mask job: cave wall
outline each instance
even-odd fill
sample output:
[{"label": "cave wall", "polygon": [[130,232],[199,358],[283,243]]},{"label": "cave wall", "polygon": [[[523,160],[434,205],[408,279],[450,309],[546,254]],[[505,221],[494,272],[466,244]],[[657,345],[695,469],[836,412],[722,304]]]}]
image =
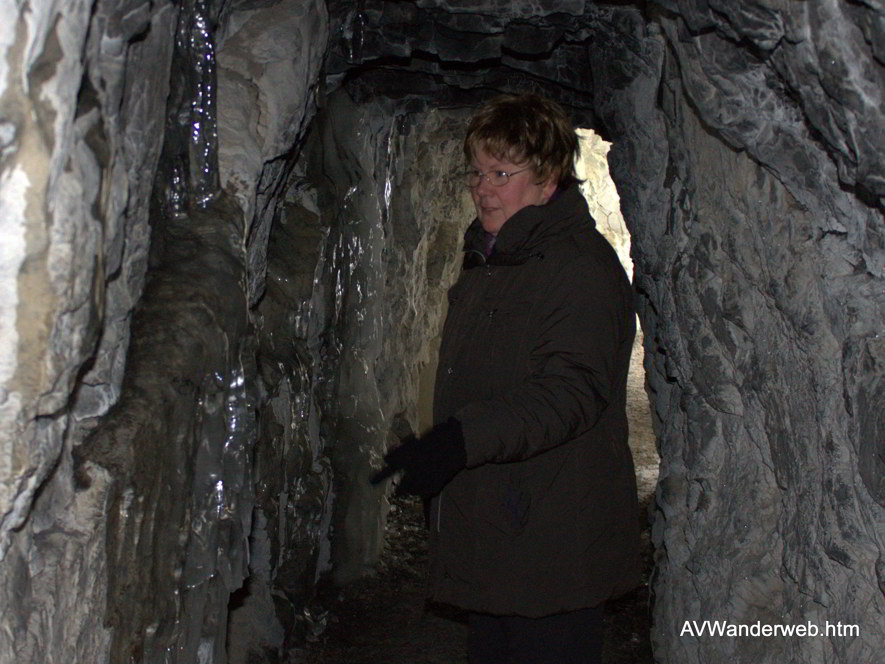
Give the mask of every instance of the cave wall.
[{"label": "cave wall", "polygon": [[463,161],[458,134],[463,123],[463,112],[446,113],[382,99],[357,105],[345,89],[330,96],[316,127],[305,165],[314,204],[330,229],[317,276],[319,289],[310,307],[325,332],[321,373],[324,393],[322,435],[328,442],[335,476],[336,500],[332,547],[333,575],[338,582],[350,581],[371,571],[381,550],[384,518],[384,487],[369,485],[370,472],[381,466],[381,456],[398,437],[418,428],[419,377],[421,366],[430,360],[429,342],[441,325],[443,295],[454,279],[464,219],[469,218],[472,204],[457,175]]},{"label": "cave wall", "polygon": [[454,268],[468,196],[451,174],[460,158],[460,114],[432,111],[420,105],[356,104],[334,94],[309,142],[307,131],[322,95],[318,75],[330,33],[325,5],[308,1],[211,3],[194,0],[178,5],[100,3],[77,12],[55,6],[14,14],[19,30],[4,34],[11,85],[4,89],[3,208],[5,266],[2,551],[0,661],[245,661],[254,656],[276,657],[315,628],[310,602],[320,574],[333,569],[339,582],[370,571],[379,551],[385,510],[384,489],[364,482],[394,436],[417,426],[418,379]]},{"label": "cave wall", "polygon": [[385,486],[371,486],[370,473],[380,467],[383,452],[401,436],[419,428],[420,374],[430,359],[432,339],[440,325],[445,291],[454,278],[463,220],[469,216],[470,201],[456,174],[461,161],[459,134],[464,115],[381,99],[357,105],[345,89],[326,97],[290,175],[281,213],[274,221],[268,246],[266,293],[254,310],[258,328],[258,366],[269,406],[260,410],[255,472],[258,507],[252,537],[266,541],[264,569],[253,569],[244,606],[232,613],[231,650],[241,651],[251,641],[253,651],[274,646],[273,633],[255,634],[266,626],[270,608],[284,627],[283,650],[297,647],[305,637],[322,632],[326,615],[313,600],[316,584],[326,573],[335,584],[347,583],[372,572],[380,554],[387,507]]},{"label": "cave wall", "polygon": [[[2,109],[2,161],[0,219],[3,250],[2,319],[2,401],[0,419],[0,593],[0,661],[88,661],[108,651],[111,635],[104,623],[106,587],[105,527],[112,476],[96,466],[88,490],[75,491],[71,448],[84,437],[90,419],[103,414],[119,395],[132,307],[142,291],[149,243],[148,206],[162,136],[176,13],[170,5],[137,12],[108,3],[92,12],[84,2],[63,8],[40,2],[19,13],[17,6],[4,5],[0,44],[0,105]],[[144,71],[139,85],[126,71]],[[107,27],[103,30],[89,30],[94,20]]]},{"label": "cave wall", "polygon": [[[223,661],[229,598],[248,575],[254,500],[252,461],[262,394],[256,377],[257,330],[249,307],[262,293],[268,229],[293,160],[291,154],[313,112],[313,96],[327,38],[327,17],[323,3],[294,1],[213,6],[196,0],[180,3],[48,3],[2,8],[2,102],[3,346],[0,524],[0,614],[0,661]],[[276,41],[254,40],[254,29],[272,24]]]},{"label": "cave wall", "polygon": [[[654,642],[659,661],[862,661],[874,657],[882,640],[883,583],[881,474],[883,190],[883,10],[876,2],[648,2],[641,14],[629,7],[562,5],[560,14],[536,7],[533,16],[487,3],[418,3],[405,9],[382,2],[365,2],[343,22],[344,45],[332,45],[331,67],[354,66],[365,89],[383,87],[402,95],[437,94],[448,103],[471,103],[471,93],[533,88],[552,95],[613,144],[609,162],[632,237],[640,316],[645,333],[650,396],[656,415],[662,463],[655,513]],[[857,625],[858,635],[734,639],[696,636],[684,631],[685,621],[707,619],[745,625]]]},{"label": "cave wall", "polygon": [[[883,259],[883,102],[882,8],[862,3],[660,3],[655,16],[665,48],[658,102],[666,139],[665,178],[659,183],[668,202],[658,218],[625,213],[632,225],[651,400],[659,423],[661,470],[655,518],[654,641],[656,657],[667,662],[861,662],[881,656],[883,597],[882,403]],[[860,634],[815,637],[735,638],[698,637],[684,631],[685,621],[707,619],[749,625],[816,625],[823,633],[826,623],[857,625]]]},{"label": "cave wall", "polygon": [[[372,568],[386,508],[382,491],[362,481],[395,436],[420,425],[421,378],[469,205],[456,179],[464,113],[494,92],[530,88],[554,96],[584,125],[613,143],[608,160],[631,236],[649,389],[663,461],[655,508],[654,643],[658,662],[854,662],[872,660],[883,641],[883,326],[885,250],[883,215],[883,8],[874,2],[661,0],[638,7],[587,3],[263,1],[98,2],[0,7],[0,250],[0,382],[0,661],[245,661],[256,652],[279,653],[322,625],[309,603],[321,572],[345,583]],[[685,636],[685,620],[771,624],[857,624],[858,637],[754,639]]]}]

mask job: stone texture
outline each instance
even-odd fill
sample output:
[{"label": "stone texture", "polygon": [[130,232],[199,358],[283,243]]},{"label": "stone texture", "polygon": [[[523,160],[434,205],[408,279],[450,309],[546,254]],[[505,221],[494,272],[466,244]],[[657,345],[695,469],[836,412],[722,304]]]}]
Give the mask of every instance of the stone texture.
[{"label": "stone texture", "polygon": [[[114,637],[118,662],[127,648],[145,643],[143,661],[168,661],[166,649],[178,643],[183,662],[223,654],[227,600],[246,575],[244,563],[251,510],[251,467],[224,423],[251,402],[237,380],[237,348],[250,345],[241,323],[219,322],[219,339],[230,332],[229,350],[206,361],[202,346],[218,346],[204,334],[187,329],[206,325],[200,316],[156,317],[135,346],[167,363],[160,377],[181,371],[171,385],[190,398],[165,411],[153,411],[158,402],[173,402],[156,370],[126,369],[131,394],[118,405],[116,420],[104,416],[120,398],[132,312],[142,292],[152,231],[154,264],[171,260],[165,250],[182,240],[174,229],[177,215],[218,196],[214,28],[220,19],[214,8],[195,0],[176,6],[169,3],[60,3],[22,10],[3,5],[2,150],[3,287],[2,434],[0,438],[0,550],[5,566],[0,582],[0,661],[107,661]],[[282,60],[254,55],[258,99],[278,99],[281,79],[295,107],[284,109],[280,126],[261,132],[256,171],[234,191],[254,208],[222,206],[226,214],[206,223],[228,225],[236,244],[264,253],[260,232],[247,242],[246,222],[272,214],[276,206],[266,200],[286,171],[265,175],[264,163],[283,163],[311,113],[310,92],[325,43],[323,6],[288,3],[286,12],[303,20],[303,52]],[[173,285],[152,306],[171,314],[189,294]],[[210,265],[205,273],[170,277],[219,286],[227,273]],[[219,290],[239,294],[240,317],[246,316],[245,270]],[[122,437],[119,449],[103,453],[114,428],[142,436]],[[229,10],[231,43],[248,20]],[[231,49],[231,62],[248,63],[248,48]],[[164,136],[169,160],[154,177]],[[230,522],[211,514],[220,504],[232,509]],[[151,562],[154,543],[166,558],[156,567]],[[220,471],[226,494],[210,479]],[[144,603],[128,591],[152,593]],[[154,212],[149,211],[152,189],[157,194]],[[167,123],[167,96],[174,116]],[[263,272],[251,283],[258,292]],[[229,105],[242,101],[231,93]]]},{"label": "stone texture", "polygon": [[[864,35],[863,26],[882,18],[881,9],[833,3],[744,3],[740,6],[685,2],[658,16],[667,47],[660,98],[669,141],[664,191],[671,197],[664,223],[646,226],[634,218],[634,256],[640,256],[650,387],[660,425],[661,469],[656,518],[655,647],[661,661],[852,662],[873,660],[881,651],[884,598],[877,568],[882,557],[883,504],[871,471],[882,441],[870,397],[881,381],[878,343],[883,321],[881,188],[866,166],[881,160],[883,71]],[[684,621],[704,618],[780,625],[840,623],[859,626],[857,637],[731,639],[679,637]]]},{"label": "stone texture", "polygon": [[[7,4],[2,7],[0,105],[3,109],[0,187],[3,259],[0,419],[0,601],[3,627],[0,631],[0,661],[95,661],[107,650],[110,634],[103,624],[106,585],[104,543],[109,476],[98,468],[91,488],[75,492],[70,451],[92,418],[105,412],[119,393],[132,308],[142,289],[148,245],[147,204],[160,145],[174,14],[171,6],[101,2],[33,5],[21,13]],[[145,69],[140,83],[125,72]]]},{"label": "stone texture", "polygon": [[231,15],[219,39],[218,58],[219,118],[219,175],[223,188],[235,196],[247,221],[249,303],[253,306],[263,294],[268,236],[290,165],[287,157],[304,133],[314,107],[317,76],[327,45],[328,20],[322,0],[285,0],[269,6],[241,10]]},{"label": "stone texture", "polygon": [[[649,385],[663,463],[656,497],[655,650],[660,662],[871,662],[881,650],[885,609],[882,322],[885,318],[883,8],[880,1],[659,0],[635,6],[586,2],[340,2],[243,0],[231,2],[60,2],[0,5],[0,617],[0,661],[271,661],[323,626],[310,601],[319,575],[329,571],[341,583],[370,570],[380,543],[384,493],[363,481],[395,434],[422,426],[434,331],[469,207],[455,179],[463,118],[470,106],[498,91],[537,89],[562,101],[577,120],[611,142],[610,166],[632,241]],[[855,638],[720,639],[679,636],[685,620],[859,625]]]},{"label": "stone texture", "polygon": [[471,107],[496,90],[537,89],[571,107],[580,126],[598,126],[593,116],[593,84],[587,58],[587,45],[595,41],[606,41],[620,52],[624,47],[622,38],[633,40],[633,35],[620,35],[624,12],[618,8],[592,3],[503,3],[481,2],[459,3],[402,3],[372,0],[355,6],[344,2],[331,2],[333,38],[330,44],[328,71],[333,80],[346,75],[352,87],[363,85],[368,96],[381,88],[388,96],[429,98],[448,106]]},{"label": "stone texture", "polygon": [[[346,21],[338,63],[359,64],[365,88],[409,96],[425,94],[453,103],[470,103],[470,89],[558,88],[553,94],[612,142],[611,168],[633,238],[651,397],[657,415],[663,475],[657,496],[656,648],[660,661],[863,661],[873,657],[881,640],[882,591],[881,404],[882,259],[881,163],[883,70],[877,36],[884,16],[878,3],[687,2],[654,2],[644,17],[629,9],[590,8],[562,25],[554,15],[532,20],[534,42],[513,13],[460,5],[455,19],[424,5],[414,12],[435,29],[412,34],[384,4],[364,5]],[[776,641],[678,637],[685,620],[706,618],[775,624],[840,622],[859,625],[859,637],[783,638]],[[473,23],[466,47],[452,53],[465,13]]]},{"label": "stone texture", "polygon": [[[291,476],[285,464],[255,466],[261,455],[256,448],[267,420],[259,414],[281,408],[267,396],[280,386],[259,381],[258,337],[249,308],[263,295],[269,228],[283,206],[280,193],[293,163],[291,156],[313,111],[313,93],[321,54],[325,47],[325,11],[310,1],[244,8],[219,17],[213,7],[197,1],[184,6],[179,17],[163,155],[155,178],[150,281],[141,302],[121,400],[77,452],[77,457],[110,469],[115,478],[109,535],[109,601],[107,621],[114,631],[111,661],[133,657],[142,662],[246,661],[257,653],[279,651],[294,622],[290,610],[285,630],[278,617],[271,591],[286,555],[271,559],[270,537],[283,532],[283,539],[307,540],[317,528],[286,509],[269,525],[255,488],[282,484],[284,495],[292,489],[288,482],[310,482],[311,464]],[[303,566],[315,564],[307,545],[287,554]],[[263,43],[254,32],[261,25],[275,25],[274,39]],[[241,638],[229,648],[228,631]],[[212,27],[222,27],[218,45]],[[326,505],[320,502],[321,523]]]},{"label": "stone texture", "polygon": [[273,226],[268,247],[266,292],[255,310],[259,331],[259,372],[267,406],[261,410],[255,452],[256,500],[254,538],[266,538],[267,554],[252,553],[249,581],[231,618],[231,661],[248,661],[249,654],[280,646],[257,639],[255,626],[282,623],[284,651],[290,651],[306,636],[322,630],[322,609],[313,605],[314,588],[321,574],[330,573],[341,584],[371,572],[379,556],[386,506],[384,487],[372,487],[367,480],[395,435],[416,427],[420,368],[430,360],[430,341],[440,324],[444,289],[453,278],[458,241],[469,212],[466,193],[452,174],[460,162],[459,115],[403,109],[388,101],[356,107],[344,91],[328,97],[288,184],[284,208]]},{"label": "stone texture", "polygon": [[[166,662],[173,651],[177,662],[224,658],[228,599],[247,575],[246,539],[250,532],[254,494],[251,459],[255,436],[254,337],[249,328],[245,295],[241,290],[245,273],[240,212],[225,193],[205,209],[167,218],[164,230],[172,240],[157,259],[136,314],[121,399],[86,441],[75,450],[77,461],[94,463],[108,470],[114,479],[108,511],[108,625],[115,631],[110,661]],[[80,486],[90,486],[92,474],[82,468],[77,476]]]},{"label": "stone texture", "polygon": [[323,338],[319,374],[323,387],[320,430],[332,460],[336,493],[331,560],[334,577],[342,583],[370,572],[380,551],[383,528],[383,487],[371,487],[367,480],[391,441],[418,425],[419,369],[430,360],[429,340],[436,335],[441,322],[443,294],[454,277],[458,242],[470,215],[467,195],[456,176],[463,161],[457,136],[462,124],[445,114],[410,111],[384,100],[356,107],[344,91],[331,97],[319,125],[306,169],[317,190],[316,206],[329,229],[316,273],[312,300],[304,312]]},{"label": "stone texture", "polygon": [[592,130],[586,129],[578,129],[581,154],[575,165],[576,175],[581,181],[581,190],[588,203],[591,214],[596,222],[596,227],[615,249],[621,262],[627,273],[632,279],[633,265],[630,255],[631,239],[621,212],[620,199],[615,185],[609,173],[608,156],[611,145]]}]

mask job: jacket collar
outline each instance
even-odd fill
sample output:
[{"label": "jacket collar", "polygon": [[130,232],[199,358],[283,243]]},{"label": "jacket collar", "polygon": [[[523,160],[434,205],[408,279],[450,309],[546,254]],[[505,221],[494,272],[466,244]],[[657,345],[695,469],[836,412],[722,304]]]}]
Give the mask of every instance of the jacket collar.
[{"label": "jacket collar", "polygon": [[589,213],[587,204],[576,182],[563,190],[557,190],[546,204],[538,206],[528,206],[520,210],[507,220],[498,233],[493,254],[486,260],[483,250],[486,234],[476,217],[465,234],[464,248],[465,254],[464,267],[471,267],[485,263],[507,265],[515,265],[523,263],[531,256],[538,253],[541,246],[552,238],[590,229],[596,225]]}]

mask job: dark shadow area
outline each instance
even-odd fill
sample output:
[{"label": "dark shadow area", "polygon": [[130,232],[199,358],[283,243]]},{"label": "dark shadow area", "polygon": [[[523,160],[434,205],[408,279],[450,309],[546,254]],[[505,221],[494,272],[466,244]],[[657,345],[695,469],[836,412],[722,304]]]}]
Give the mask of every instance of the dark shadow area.
[{"label": "dark shadow area", "polygon": [[[385,549],[376,575],[342,588],[327,585],[318,590],[317,603],[325,625],[322,633],[310,637],[295,661],[309,664],[466,664],[466,615],[457,608],[426,602],[427,541],[420,501],[412,498],[393,498],[387,526]],[[651,664],[653,660],[649,638],[648,582],[652,561],[649,527],[647,523],[643,529],[643,584],[630,593],[608,603],[605,624],[604,664]],[[640,507],[646,515],[651,496]]]},{"label": "dark shadow area", "polygon": [[[375,575],[338,588],[328,581],[319,587],[302,632],[301,647],[290,652],[289,664],[466,664],[466,614],[458,608],[427,602],[428,543],[423,510],[419,499],[408,497],[392,497],[386,525],[384,549]],[[642,577],[640,586],[623,596],[608,602],[605,621],[604,664],[653,664],[650,639],[651,617],[649,584],[653,563],[649,513],[657,478],[659,461],[646,391],[643,363],[643,336],[640,331],[635,341],[628,382],[627,410],[630,429],[630,445],[636,469],[640,503]]]}]

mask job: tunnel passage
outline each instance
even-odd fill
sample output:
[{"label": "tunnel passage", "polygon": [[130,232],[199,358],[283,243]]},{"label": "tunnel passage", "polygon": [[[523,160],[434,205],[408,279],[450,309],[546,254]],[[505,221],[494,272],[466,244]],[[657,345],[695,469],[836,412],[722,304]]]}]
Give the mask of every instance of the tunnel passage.
[{"label": "tunnel passage", "polygon": [[[382,498],[361,486],[358,475],[415,413],[401,396],[419,389],[415,366],[427,358],[419,327],[432,326],[465,209],[443,174],[457,154],[457,135],[468,109],[496,91],[533,88],[560,100],[576,120],[613,143],[609,164],[632,238],[649,388],[662,459],[655,504],[654,648],[659,662],[861,662],[881,654],[885,588],[882,395],[885,245],[883,241],[883,9],[873,2],[539,2],[516,5],[492,0],[326,3],[316,0],[123,3],[99,0],[3,8],[0,146],[2,253],[0,397],[0,661],[224,662],[231,606],[274,617],[252,631],[257,649],[284,652],[308,626],[310,596],[318,574],[335,573],[343,581],[370,568],[379,544]],[[847,635],[722,640],[684,632],[686,621],[710,619],[739,624],[853,626]]]}]

